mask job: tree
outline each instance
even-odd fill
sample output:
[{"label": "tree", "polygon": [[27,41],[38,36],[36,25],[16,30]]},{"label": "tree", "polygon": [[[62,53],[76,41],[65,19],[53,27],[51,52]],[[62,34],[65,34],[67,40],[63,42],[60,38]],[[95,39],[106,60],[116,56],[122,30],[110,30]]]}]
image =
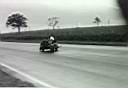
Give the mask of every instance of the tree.
[{"label": "tree", "polygon": [[117,0],[122,14],[127,23],[128,26],[128,0]]},{"label": "tree", "polygon": [[18,29],[18,33],[20,33],[21,29],[21,27],[27,27],[27,20],[28,20],[23,14],[19,13],[14,13],[9,16],[8,17],[6,22],[6,26],[9,27],[10,26],[15,29],[16,27]]},{"label": "tree", "polygon": [[59,22],[58,19],[60,18],[56,17],[51,17],[49,18],[48,19],[48,26],[51,26],[53,29],[53,31]]},{"label": "tree", "polygon": [[95,17],[94,20],[93,24],[94,23],[96,23],[98,25],[102,22],[100,18],[99,17]]}]

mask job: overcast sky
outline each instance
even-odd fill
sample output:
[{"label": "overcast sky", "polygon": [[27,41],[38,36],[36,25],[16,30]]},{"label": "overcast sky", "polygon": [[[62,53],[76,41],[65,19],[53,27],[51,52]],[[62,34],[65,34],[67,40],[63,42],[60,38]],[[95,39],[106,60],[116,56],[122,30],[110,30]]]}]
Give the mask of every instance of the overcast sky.
[{"label": "overcast sky", "polygon": [[28,17],[29,21],[29,26],[27,30],[34,30],[38,29],[47,28],[47,21],[48,17],[56,16],[59,17],[60,22],[59,25],[61,27],[67,27],[86,26],[90,26],[95,25],[92,23],[94,18],[97,16],[101,18],[102,22],[101,26],[102,25],[108,25],[108,20],[110,20],[110,24],[124,24],[124,22],[120,14],[120,11],[117,4],[115,0],[0,0],[0,28],[1,32],[7,32],[16,31],[14,30],[8,29],[5,27],[5,23],[8,16],[10,14],[13,12],[20,12],[24,14]]}]

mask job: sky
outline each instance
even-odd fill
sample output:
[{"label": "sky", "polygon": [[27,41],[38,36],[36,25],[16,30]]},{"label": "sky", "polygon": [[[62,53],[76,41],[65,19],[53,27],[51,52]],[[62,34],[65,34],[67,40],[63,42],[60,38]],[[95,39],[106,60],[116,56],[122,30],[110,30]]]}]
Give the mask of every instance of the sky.
[{"label": "sky", "polygon": [[[48,18],[51,17],[55,16],[59,17],[59,22],[58,27],[62,28],[65,27],[76,27],[81,26],[79,27],[88,26],[95,26],[97,25],[93,23],[95,17],[98,16],[101,20],[102,21],[101,26],[107,25],[118,25],[125,24],[124,19],[123,21],[122,17],[120,13],[120,10],[115,0],[0,0],[0,30],[2,33],[9,32],[13,32],[18,31],[10,28],[6,28],[5,24],[8,16],[14,12],[19,12],[25,15],[28,19],[28,28],[22,30],[28,30],[26,31],[33,30],[37,30],[44,29],[48,28]],[[109,21],[109,24],[108,23]]]}]

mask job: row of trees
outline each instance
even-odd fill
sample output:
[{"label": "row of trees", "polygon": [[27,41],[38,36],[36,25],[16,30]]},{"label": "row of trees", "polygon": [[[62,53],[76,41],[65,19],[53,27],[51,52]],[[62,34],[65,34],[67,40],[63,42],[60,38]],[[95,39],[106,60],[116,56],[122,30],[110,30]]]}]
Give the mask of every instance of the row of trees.
[{"label": "row of trees", "polygon": [[[26,18],[23,14],[19,13],[14,13],[9,16],[8,17],[6,24],[7,27],[9,27],[9,26],[13,28],[13,29],[17,28],[18,29],[18,33],[20,33],[22,27],[28,27],[27,23],[28,21],[27,16]],[[51,27],[52,27],[53,31],[59,22],[59,18],[57,17],[51,17],[49,18],[48,19],[48,26]],[[100,18],[98,17],[96,17],[93,22],[94,23],[96,23],[98,25],[102,22]]]}]

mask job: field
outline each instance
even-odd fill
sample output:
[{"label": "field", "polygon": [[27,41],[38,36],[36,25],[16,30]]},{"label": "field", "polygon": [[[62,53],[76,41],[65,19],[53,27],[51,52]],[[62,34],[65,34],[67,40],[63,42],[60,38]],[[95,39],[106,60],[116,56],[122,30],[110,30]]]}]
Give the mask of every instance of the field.
[{"label": "field", "polygon": [[62,43],[67,43],[84,44],[91,44],[100,45],[98,44],[103,45],[127,45],[128,39],[128,26],[123,25],[121,26],[107,26],[91,27],[85,27],[69,28],[62,29],[48,30],[43,30],[31,31],[21,32],[20,34],[16,33],[6,33],[1,35],[1,40],[3,41],[20,42],[40,42],[42,39],[47,38],[52,34],[53,35],[54,35],[57,40]]}]

